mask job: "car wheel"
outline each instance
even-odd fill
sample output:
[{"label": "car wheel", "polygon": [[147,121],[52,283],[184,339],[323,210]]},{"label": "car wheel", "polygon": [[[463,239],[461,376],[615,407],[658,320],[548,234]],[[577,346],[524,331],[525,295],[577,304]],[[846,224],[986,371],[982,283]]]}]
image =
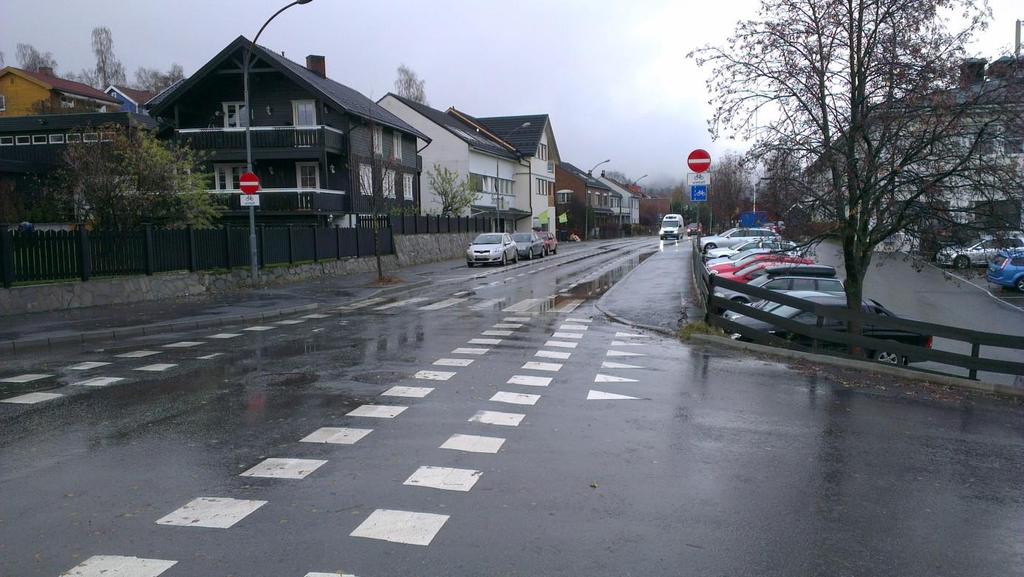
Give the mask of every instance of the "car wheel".
[{"label": "car wheel", "polygon": [[467,267],[469,268],[473,268],[475,267],[475,263],[471,262],[467,262]]},{"label": "car wheel", "polygon": [[954,267],[958,269],[966,269],[970,267],[970,259],[965,255],[958,255],[954,260]]},{"label": "car wheel", "polygon": [[508,263],[507,255],[503,253],[501,262],[501,266],[506,266]]},{"label": "car wheel", "polygon": [[706,252],[717,248],[717,245],[714,243],[708,243],[705,247],[704,251]]},{"label": "car wheel", "polygon": [[901,364],[901,360],[899,355],[895,353],[891,353],[886,351],[879,351],[873,355],[873,359],[876,361],[884,364],[897,365]]},{"label": "car wheel", "polygon": [[1024,277],[1022,277],[1016,281],[1016,285],[1017,290],[1023,293],[1024,293]]}]

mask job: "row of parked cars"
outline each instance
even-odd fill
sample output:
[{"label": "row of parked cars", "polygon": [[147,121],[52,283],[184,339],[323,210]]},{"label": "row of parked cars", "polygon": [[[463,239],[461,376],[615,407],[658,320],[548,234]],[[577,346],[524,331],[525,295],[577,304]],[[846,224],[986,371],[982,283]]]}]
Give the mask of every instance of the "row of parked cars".
[{"label": "row of parked cars", "polygon": [[938,264],[965,270],[975,266],[987,266],[986,277],[989,282],[1005,288],[1014,288],[1024,293],[1024,233],[1019,232],[986,235],[975,242],[961,245],[950,245],[942,248],[936,255],[935,259]]},{"label": "row of parked cars", "polygon": [[518,262],[520,258],[527,259],[540,258],[552,254],[557,254],[557,239],[553,233],[544,231],[533,231],[529,232],[505,233],[498,232],[492,233],[482,233],[475,238],[466,250],[466,258],[467,266],[472,268],[477,265],[494,264],[504,265]]},{"label": "row of parked cars", "polygon": [[[847,303],[844,286],[834,267],[817,263],[794,243],[784,240],[769,229],[750,229],[736,228],[715,236],[701,238],[700,245],[709,274],[744,285],[785,293],[789,296],[825,306],[846,307]],[[813,312],[752,296],[745,291],[716,286],[714,290],[716,296],[754,307],[778,317],[809,325],[817,325],[819,319]],[[808,347],[813,343],[810,337],[780,327],[775,324],[732,311],[716,311],[735,323]],[[930,348],[933,337],[912,331],[880,327],[868,321],[862,325],[862,334],[869,337]],[[863,351],[866,357],[888,364],[907,364],[915,360],[905,355],[881,347]],[[899,318],[876,300],[864,299],[861,310],[864,314]],[[824,318],[822,328],[843,332],[847,330],[846,320],[836,318]],[[822,341],[818,345],[823,350],[847,351],[847,345]],[[734,339],[750,341],[749,337],[737,332],[732,335]]]}]

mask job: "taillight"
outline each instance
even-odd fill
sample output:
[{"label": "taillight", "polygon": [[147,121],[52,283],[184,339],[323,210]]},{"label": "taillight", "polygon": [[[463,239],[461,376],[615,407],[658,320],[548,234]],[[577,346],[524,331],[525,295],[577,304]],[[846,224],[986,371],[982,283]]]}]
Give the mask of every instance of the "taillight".
[{"label": "taillight", "polygon": [[932,348],[933,338],[932,336],[927,336],[924,347],[930,349]]}]

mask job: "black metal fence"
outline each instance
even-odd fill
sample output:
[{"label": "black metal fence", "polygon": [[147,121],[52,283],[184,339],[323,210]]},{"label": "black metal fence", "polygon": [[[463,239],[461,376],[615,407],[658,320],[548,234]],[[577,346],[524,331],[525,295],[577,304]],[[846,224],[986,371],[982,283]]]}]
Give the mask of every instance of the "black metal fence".
[{"label": "black metal fence", "polygon": [[[698,300],[704,311],[706,323],[753,342],[785,348],[850,357],[849,350],[893,352],[895,359],[907,358],[912,362],[929,362],[965,370],[969,379],[976,379],[979,371],[1012,375],[1024,375],[1024,363],[982,356],[982,347],[1012,350],[1017,359],[1024,357],[1024,337],[985,332],[907,319],[890,317],[817,303],[770,290],[720,278],[709,273],[701,257],[698,241],[693,244],[692,267]],[[966,343],[970,349],[970,355],[866,336],[843,330],[831,330],[828,325],[869,326],[885,330],[902,331]],[[746,295],[751,302],[766,300],[809,312],[815,317],[815,324],[807,324],[775,315],[762,309],[715,295],[716,286]],[[727,310],[765,322],[800,340],[802,344],[730,320],[721,315]]]},{"label": "black metal fence", "polygon": [[[0,231],[0,283],[6,289],[16,284],[90,278],[175,271],[228,270],[237,267],[248,267],[250,262],[249,232],[247,227],[224,226],[216,229],[165,229],[148,226],[143,229],[130,231],[86,231],[83,227],[75,231]],[[311,262],[374,255],[374,230],[370,228],[324,228],[311,225],[273,226],[259,225],[256,230],[257,259],[260,267]],[[394,254],[394,245],[391,228],[382,227],[379,232],[380,254]]]}]

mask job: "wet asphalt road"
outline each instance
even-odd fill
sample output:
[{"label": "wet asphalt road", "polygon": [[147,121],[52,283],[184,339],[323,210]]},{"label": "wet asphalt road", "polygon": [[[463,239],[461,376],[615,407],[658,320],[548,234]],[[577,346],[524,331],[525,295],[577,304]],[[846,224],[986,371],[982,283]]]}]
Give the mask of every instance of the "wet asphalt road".
[{"label": "wet asphalt road", "polygon": [[[586,259],[544,259],[510,271],[452,269],[427,290],[339,312],[337,302],[323,303],[325,316],[261,331],[226,326],[221,332],[243,337],[211,340],[212,331],[163,335],[102,350],[41,354],[2,363],[0,378],[23,373],[52,373],[63,383],[104,376],[126,378],[106,387],[65,386],[47,391],[65,396],[33,405],[0,405],[0,577],[56,576],[99,554],[176,561],[162,576],[303,576],[315,572],[376,576],[925,575],[1017,575],[1024,560],[1024,411],[996,401],[919,401],[895,391],[851,388],[783,365],[685,345],[609,322],[594,309],[594,299],[659,244],[645,240],[614,244]],[[185,504],[202,496],[267,502],[226,529],[156,523]],[[469,469],[476,483],[466,492],[402,484],[423,466]],[[327,461],[302,479],[240,476],[269,457]],[[424,536],[405,525],[372,524],[382,510],[425,514],[441,528]],[[352,445],[299,442],[323,426],[373,430]],[[495,454],[439,448],[455,433],[505,439]],[[644,301],[654,288],[633,273],[613,295]],[[346,415],[366,403],[408,407],[393,419]],[[516,427],[468,420],[482,410],[524,415]],[[393,386],[434,388],[423,398],[379,396]],[[490,400],[497,392],[540,395],[532,406]],[[112,363],[73,375],[66,367],[87,361]],[[452,372],[447,381],[415,378],[419,371]],[[387,538],[428,543],[406,544],[359,536],[375,529]],[[157,355],[126,359],[115,355],[138,350],[161,351]],[[586,400],[601,393],[631,396],[634,400]],[[663,252],[656,259],[676,258],[685,270],[686,252]],[[468,366],[438,366],[435,361],[453,359],[473,360]],[[177,365],[157,373],[133,369],[160,363]],[[539,351],[569,354],[568,358],[537,357]],[[561,364],[541,370],[528,361]]]}]

